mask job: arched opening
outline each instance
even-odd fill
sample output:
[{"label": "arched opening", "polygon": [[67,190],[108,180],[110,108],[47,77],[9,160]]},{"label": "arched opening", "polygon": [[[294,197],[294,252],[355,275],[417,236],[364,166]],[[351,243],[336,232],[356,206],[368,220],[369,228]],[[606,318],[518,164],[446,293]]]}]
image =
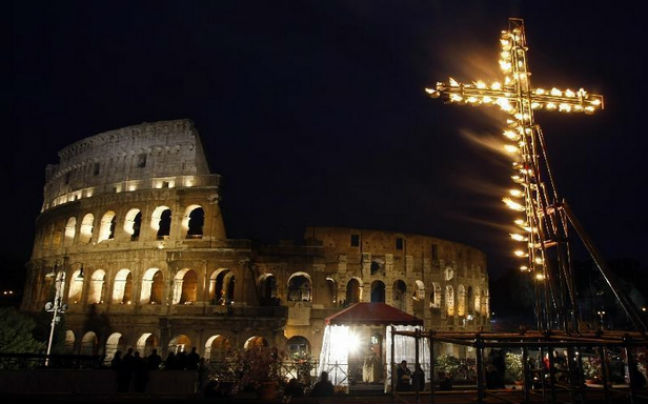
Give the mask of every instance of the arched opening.
[{"label": "arched opening", "polygon": [[74,344],[76,339],[75,336],[74,332],[71,330],[66,330],[65,334],[65,338],[63,352],[65,354],[72,354],[74,350]]},{"label": "arched opening", "polygon": [[288,281],[288,293],[287,300],[289,301],[298,302],[307,301],[305,302],[311,301],[311,284],[310,275],[304,272],[298,272],[291,275]]},{"label": "arched opening", "polygon": [[268,347],[269,345],[267,341],[264,337],[258,336],[255,336],[248,338],[244,344],[244,348],[245,350],[249,350],[257,348]]},{"label": "arched opening", "polygon": [[277,286],[276,277],[272,274],[268,273],[262,275],[259,280],[259,287],[260,305],[278,305],[279,303],[277,296]]},{"label": "arched opening", "polygon": [[424,317],[425,305],[424,307],[425,299],[425,287],[424,283],[420,280],[415,280],[415,291],[413,295],[413,311],[415,316],[422,318]]},{"label": "arched opening", "polygon": [[80,233],[79,238],[80,242],[85,243],[89,243],[91,240],[93,231],[94,223],[94,218],[93,214],[89,213],[83,217],[82,222],[80,228]]},{"label": "arched opening", "polygon": [[68,303],[77,304],[81,302],[83,287],[84,280],[81,276],[81,270],[77,270],[72,273],[70,280],[68,299]]},{"label": "arched opening", "polygon": [[463,285],[459,285],[457,289],[457,304],[456,302],[457,314],[459,316],[465,316],[465,307],[466,297],[465,288]]},{"label": "arched opening", "polygon": [[209,292],[209,298],[211,303],[217,305],[228,305],[234,302],[235,278],[233,272],[225,268],[214,271],[210,277]]},{"label": "arched opening", "polygon": [[231,344],[229,340],[225,337],[221,335],[214,335],[209,338],[206,342],[205,347],[205,358],[212,361],[225,361],[228,357],[231,350]]},{"label": "arched opening", "polygon": [[474,298],[474,313],[477,314],[481,314],[481,291],[479,287],[475,287]]},{"label": "arched opening", "polygon": [[73,243],[76,232],[76,225],[77,221],[75,217],[69,217],[66,223],[64,234],[64,245],[69,245]]},{"label": "arched opening", "polygon": [[337,300],[337,285],[336,281],[332,278],[327,276],[326,281],[326,295],[325,304],[329,304],[333,305],[336,304]]},{"label": "arched opening", "polygon": [[361,293],[360,282],[356,278],[352,278],[347,282],[346,289],[346,294],[345,298],[346,304],[351,304],[360,302],[361,298]]},{"label": "arched opening", "polygon": [[99,269],[94,271],[91,276],[88,294],[88,304],[96,304],[103,303],[104,295],[105,271]]},{"label": "arched opening", "polygon": [[191,304],[197,301],[197,287],[198,285],[196,272],[190,269],[186,268],[177,273],[174,280],[174,297],[173,304]]},{"label": "arched opening", "polygon": [[115,278],[113,290],[113,297],[112,302],[122,304],[131,304],[132,296],[132,275],[130,270],[126,269],[122,269],[116,274]]},{"label": "arched opening", "polygon": [[118,332],[115,332],[110,335],[106,341],[105,352],[105,362],[110,362],[113,358],[116,352],[119,350],[123,352],[124,350],[122,334]]},{"label": "arched opening", "polygon": [[137,351],[139,351],[143,357],[147,357],[152,353],[153,349],[158,349],[159,345],[159,342],[156,336],[151,333],[144,333],[138,338],[136,346]]},{"label": "arched opening", "polygon": [[130,209],[127,213],[125,217],[124,226],[124,231],[130,235],[131,241],[135,241],[139,239],[140,232],[141,228],[141,219],[142,217],[140,209]]},{"label": "arched opening", "polygon": [[101,220],[99,234],[98,238],[98,242],[114,239],[116,226],[116,216],[114,211],[107,211],[103,216]]},{"label": "arched opening", "polygon": [[202,238],[203,234],[204,218],[204,212],[203,208],[197,205],[191,205],[187,210],[187,233],[186,238],[191,239],[197,239]]},{"label": "arched opening", "polygon": [[172,212],[170,208],[166,206],[159,206],[154,209],[152,214],[151,223],[151,227],[156,233],[156,239],[161,240],[170,235],[171,220],[172,216]]},{"label": "arched opening", "polygon": [[84,334],[81,341],[80,352],[81,355],[95,355],[97,352],[97,348],[98,340],[96,335],[93,331],[89,331]]},{"label": "arched opening", "polygon": [[176,354],[182,352],[186,352],[191,350],[191,341],[187,335],[181,334],[171,339],[168,347],[168,351]]},{"label": "arched opening", "polygon": [[401,280],[394,281],[392,292],[393,299],[393,306],[405,312],[406,308],[406,286],[405,282]]},{"label": "arched opening", "polygon": [[433,282],[432,285],[432,290],[430,296],[430,300],[429,304],[430,308],[440,308],[441,306],[442,294],[441,286],[438,282]]},{"label": "arched opening", "polygon": [[376,259],[371,262],[370,271],[370,272],[372,276],[379,275],[385,275],[385,264],[383,260],[379,259]]},{"label": "arched opening", "polygon": [[310,345],[309,341],[305,337],[299,336],[294,336],[287,340],[286,345],[287,351],[289,358],[294,360],[303,359],[307,357],[310,353]]},{"label": "arched opening", "polygon": [[373,303],[377,303],[379,302],[384,303],[385,301],[385,284],[381,281],[377,280],[371,283],[371,302]]},{"label": "arched opening", "polygon": [[468,310],[468,314],[474,314],[475,306],[475,302],[473,294],[473,290],[472,286],[467,287],[466,295],[466,299],[468,307],[467,310]]},{"label": "arched opening", "polygon": [[454,291],[453,287],[451,285],[447,285],[446,288],[445,295],[446,307],[446,311],[448,316],[454,316],[455,312]]},{"label": "arched opening", "polygon": [[142,282],[142,287],[140,297],[140,303],[145,304],[162,304],[163,286],[163,275],[159,268],[149,268],[144,274]]}]

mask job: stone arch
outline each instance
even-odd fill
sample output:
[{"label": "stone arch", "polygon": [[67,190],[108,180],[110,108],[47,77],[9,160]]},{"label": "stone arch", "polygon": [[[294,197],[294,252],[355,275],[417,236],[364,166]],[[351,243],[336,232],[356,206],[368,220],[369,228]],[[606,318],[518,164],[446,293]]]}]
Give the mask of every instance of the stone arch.
[{"label": "stone arch", "polygon": [[191,239],[198,239],[202,238],[203,234],[203,230],[205,218],[205,213],[203,207],[199,205],[190,205],[185,212],[185,218],[183,218],[183,227],[186,231],[186,238]]},{"label": "stone arch", "polygon": [[326,277],[326,289],[325,289],[327,293],[326,295],[325,304],[328,304],[333,305],[337,303],[337,282],[331,277]]},{"label": "stone arch", "polygon": [[152,353],[153,349],[158,349],[159,345],[159,340],[154,334],[150,333],[143,333],[138,339],[136,344],[136,348],[140,353],[143,357],[147,357]]},{"label": "stone arch", "polygon": [[65,333],[65,339],[64,343],[63,352],[65,354],[71,354],[74,352],[74,348],[75,340],[76,340],[75,333],[71,330],[67,329]]},{"label": "stone arch", "polygon": [[68,293],[68,303],[77,304],[81,302],[83,289],[84,280],[81,274],[81,268],[73,272],[70,278],[69,290]]},{"label": "stone arch", "polygon": [[100,242],[114,239],[115,235],[116,225],[116,215],[114,211],[110,210],[103,214],[100,224],[98,239],[97,241]]},{"label": "stone arch", "polygon": [[232,270],[225,268],[220,268],[211,273],[209,287],[209,299],[212,304],[221,305],[228,305],[234,302],[234,292],[236,279]]},{"label": "stone arch", "polygon": [[346,293],[345,300],[346,304],[351,304],[360,302],[362,297],[362,290],[361,286],[362,282],[359,278],[352,278],[347,282],[346,289]]},{"label": "stone arch", "polygon": [[67,221],[65,226],[64,235],[64,245],[69,245],[73,243],[76,233],[76,227],[77,221],[76,217],[70,217]]},{"label": "stone arch", "polygon": [[196,272],[188,268],[178,271],[174,279],[173,304],[191,304],[197,302],[197,296],[198,278]]},{"label": "stone arch", "polygon": [[249,338],[248,338],[244,344],[244,349],[247,350],[263,347],[267,347],[269,346],[268,342],[264,337],[260,336],[253,336]]},{"label": "stone arch", "polygon": [[299,271],[301,272],[296,272],[291,275],[288,280],[288,285],[287,300],[296,302],[303,301],[312,301],[311,287],[312,288],[311,278],[309,274],[305,272]]},{"label": "stone arch", "polygon": [[265,273],[259,277],[259,282],[258,280],[259,288],[260,304],[265,305],[272,305],[277,299],[277,284],[276,277],[271,273]]},{"label": "stone arch", "polygon": [[308,339],[302,336],[293,336],[286,341],[286,350],[289,356],[289,359],[301,359],[305,357],[310,354],[311,345]]},{"label": "stone arch", "polygon": [[170,235],[171,221],[172,213],[171,209],[167,206],[162,205],[156,207],[153,211],[151,218],[151,229],[156,232],[156,239],[161,240]]},{"label": "stone arch", "polygon": [[442,295],[442,291],[441,286],[438,282],[433,282],[432,285],[432,290],[430,296],[430,300],[429,304],[430,308],[439,308],[441,307]]},{"label": "stone arch", "polygon": [[162,271],[158,268],[150,268],[145,271],[143,276],[141,288],[140,299],[140,304],[161,304],[163,295],[164,283]]},{"label": "stone arch", "polygon": [[460,316],[465,316],[466,312],[466,293],[464,285],[460,284],[457,288],[457,298],[456,307],[457,315]]},{"label": "stone arch", "polygon": [[131,241],[135,241],[139,239],[141,227],[141,223],[142,215],[140,209],[134,208],[129,210],[126,214],[123,227],[125,232],[130,235]]},{"label": "stone arch", "polygon": [[190,351],[192,346],[190,338],[184,334],[180,334],[171,339],[168,346],[168,351],[176,354],[182,352]]},{"label": "stone arch", "polygon": [[454,316],[455,312],[454,290],[454,288],[450,285],[446,285],[445,298],[446,307],[446,311],[448,316]]},{"label": "stone arch", "polygon": [[81,341],[80,350],[80,355],[94,355],[97,353],[98,339],[96,333],[92,331],[87,331],[83,336]]},{"label": "stone arch", "polygon": [[481,314],[481,291],[479,287],[475,287],[474,298],[474,313],[477,314]]},{"label": "stone arch", "polygon": [[88,304],[96,304],[103,303],[104,295],[105,275],[106,275],[105,271],[101,269],[96,269],[92,274],[90,279],[90,283],[88,293]]},{"label": "stone arch", "polygon": [[114,356],[117,351],[124,351],[124,340],[122,334],[118,332],[114,332],[107,338],[105,348],[105,362],[110,362]]},{"label": "stone arch", "polygon": [[132,272],[128,269],[121,269],[116,273],[113,289],[113,295],[112,302],[120,304],[130,304],[132,299]]},{"label": "stone arch", "polygon": [[385,301],[385,285],[382,281],[378,280],[376,280],[371,283],[371,302],[373,303],[380,302],[384,303]]},{"label": "stone arch", "polygon": [[407,290],[406,283],[402,280],[399,279],[394,282],[392,289],[392,298],[393,306],[403,311],[407,310],[406,309],[406,296]]},{"label": "stone arch", "polygon": [[423,281],[419,280],[415,280],[415,289],[414,296],[415,300],[423,301],[425,298],[425,285]]},{"label": "stone arch", "polygon": [[204,357],[209,360],[214,361],[223,361],[227,359],[231,350],[231,344],[230,340],[221,334],[217,334],[212,336],[208,338],[205,344],[205,351]]},{"label": "stone arch", "polygon": [[466,290],[467,314],[474,314],[475,310],[475,303],[472,286],[468,286]]},{"label": "stone arch", "polygon": [[94,225],[94,215],[91,213],[87,213],[83,218],[81,224],[79,234],[80,232],[79,239],[82,243],[89,243],[92,237]]}]

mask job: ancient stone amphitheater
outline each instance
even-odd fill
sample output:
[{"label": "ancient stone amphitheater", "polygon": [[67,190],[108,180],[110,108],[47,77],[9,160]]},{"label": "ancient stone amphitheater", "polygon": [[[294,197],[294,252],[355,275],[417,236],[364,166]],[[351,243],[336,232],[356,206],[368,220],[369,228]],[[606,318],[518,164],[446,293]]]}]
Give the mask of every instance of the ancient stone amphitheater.
[{"label": "ancient stone amphitheater", "polygon": [[421,235],[349,228],[307,227],[303,242],[256,245],[247,240],[227,239],[220,208],[220,176],[210,172],[197,130],[189,119],[133,125],[83,139],[59,151],[60,164],[47,166],[42,210],[37,219],[33,251],[29,266],[22,310],[41,312],[46,302],[53,300],[56,279],[62,279],[64,301],[69,305],[62,325],[65,329],[65,351],[110,356],[118,349],[132,347],[146,353],[155,347],[163,354],[195,346],[200,354],[213,360],[223,358],[228,350],[263,344],[275,345],[292,353],[310,352],[316,358],[321,348],[324,318],[354,302],[382,301],[424,319],[427,329],[450,330],[473,330],[488,325],[489,309],[488,279],[485,255],[470,246]]}]

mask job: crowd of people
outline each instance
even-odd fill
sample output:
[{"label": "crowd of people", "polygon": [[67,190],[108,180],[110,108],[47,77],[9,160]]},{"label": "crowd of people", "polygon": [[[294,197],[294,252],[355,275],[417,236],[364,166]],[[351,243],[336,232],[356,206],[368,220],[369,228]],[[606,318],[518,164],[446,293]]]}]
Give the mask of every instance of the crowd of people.
[{"label": "crowd of people", "polygon": [[139,352],[129,348],[123,356],[121,351],[116,351],[110,363],[110,368],[114,370],[116,375],[116,384],[118,392],[145,392],[149,377],[149,372],[162,369],[169,370],[199,370],[204,369],[204,361],[197,353],[194,347],[190,353],[183,351],[176,354],[171,351],[164,362],[155,348],[147,357],[141,356]]}]

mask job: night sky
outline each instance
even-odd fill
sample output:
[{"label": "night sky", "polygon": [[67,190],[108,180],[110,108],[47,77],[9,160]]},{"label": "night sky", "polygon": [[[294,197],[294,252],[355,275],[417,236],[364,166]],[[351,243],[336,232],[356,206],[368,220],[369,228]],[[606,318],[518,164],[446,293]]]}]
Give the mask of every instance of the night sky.
[{"label": "night sky", "polygon": [[57,162],[57,151],[75,141],[100,132],[138,123],[183,118],[192,118],[201,135],[212,171],[223,175],[222,206],[229,237],[262,240],[301,239],[305,225],[335,225],[423,233],[469,244],[486,251],[492,278],[516,264],[506,229],[512,217],[499,200],[510,183],[510,162],[472,140],[499,137],[506,116],[489,109],[449,105],[427,98],[423,88],[451,76],[460,81],[502,79],[497,67],[499,33],[511,15],[526,19],[532,81],[535,86],[584,89],[606,96],[606,109],[597,115],[538,113],[537,119],[544,129],[558,186],[607,258],[636,258],[646,269],[648,240],[645,208],[648,149],[644,121],[646,113],[646,57],[644,13],[633,3],[613,2],[613,9],[594,2],[506,1],[367,1],[251,1],[54,2],[16,1],[5,13],[9,35],[5,77],[9,78],[3,97],[10,115],[4,126],[4,156],[2,164],[4,231],[0,233],[0,254],[5,273],[21,274],[31,251],[34,221],[41,207],[45,165]]}]

